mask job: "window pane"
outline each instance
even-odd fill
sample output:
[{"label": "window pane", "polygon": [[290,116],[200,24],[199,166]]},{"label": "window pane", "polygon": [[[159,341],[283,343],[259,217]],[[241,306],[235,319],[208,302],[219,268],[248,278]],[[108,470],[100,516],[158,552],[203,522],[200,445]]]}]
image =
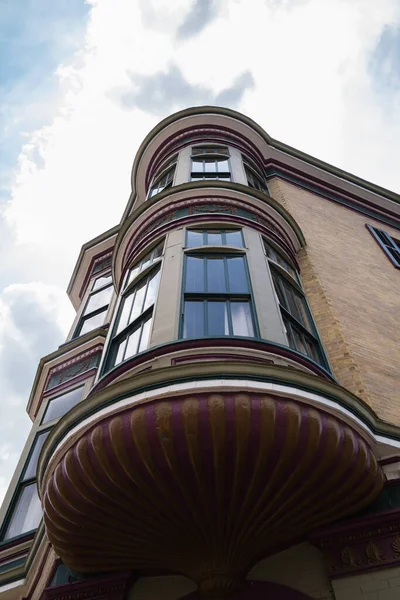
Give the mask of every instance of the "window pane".
[{"label": "window pane", "polygon": [[185,287],[187,292],[204,292],[204,259],[196,257],[191,257],[187,257],[186,268],[186,278]]},{"label": "window pane", "polygon": [[218,160],[217,164],[218,166],[218,172],[230,172],[228,160]]},{"label": "window pane", "polygon": [[228,322],[227,307],[226,302],[218,301],[207,301],[207,319],[208,335],[229,335],[229,327]]},{"label": "window pane", "polygon": [[88,314],[109,304],[113,290],[112,285],[102,290],[91,295],[85,309],[84,314]]},{"label": "window pane", "polygon": [[140,333],[140,327],[138,327],[132,334],[128,336],[125,357],[124,355],[124,359],[126,359],[136,354],[137,352],[138,345]]},{"label": "window pane", "polygon": [[209,231],[208,234],[208,245],[222,245],[222,236],[221,232],[215,232]]},{"label": "window pane", "polygon": [[107,276],[104,276],[100,277],[95,280],[93,285],[92,290],[96,290],[104,286],[105,285],[110,284],[112,283],[112,279],[111,275]]},{"label": "window pane", "polygon": [[105,320],[106,310],[103,311],[91,317],[86,318],[82,321],[82,325],[78,335],[83,335],[94,329],[103,325]]},{"label": "window pane", "polygon": [[141,339],[140,341],[139,352],[141,352],[148,348],[150,330],[152,319],[150,316],[144,323],[143,325]]},{"label": "window pane", "polygon": [[216,160],[214,159],[205,159],[204,162],[204,169],[206,173],[211,173],[216,172],[217,168],[216,167]]},{"label": "window pane", "polygon": [[160,270],[158,270],[151,278],[148,285],[145,302],[143,310],[145,310],[154,304],[157,294],[158,286],[160,275]]},{"label": "window pane", "polygon": [[116,331],[117,333],[121,331],[128,325],[129,321],[129,317],[134,297],[134,292],[132,294],[126,297],[123,301],[122,309],[120,315],[119,320]]},{"label": "window pane", "polygon": [[203,244],[203,232],[193,231],[188,230],[187,233],[187,247],[202,246]]},{"label": "window pane", "polygon": [[225,276],[224,259],[214,258],[207,258],[207,291],[214,293],[225,293],[226,291]]},{"label": "window pane", "polygon": [[304,300],[290,284],[285,280],[284,285],[289,306],[288,307],[290,313],[301,323],[311,331],[312,331],[311,324],[309,320]]},{"label": "window pane", "polygon": [[196,160],[192,160],[192,172],[199,173],[199,172],[203,172],[203,160],[198,161]]},{"label": "window pane", "polygon": [[199,301],[186,301],[184,307],[184,321],[183,338],[201,337],[204,336],[204,306],[203,302]]},{"label": "window pane", "polygon": [[38,458],[44,443],[48,435],[49,435],[50,431],[45,431],[37,436],[34,443],[32,452],[23,477],[23,480],[25,480],[36,476],[36,470]]},{"label": "window pane", "polygon": [[65,414],[81,400],[83,393],[83,386],[82,386],[64,394],[54,398],[50,400],[43,419],[41,423],[45,423],[62,416]]},{"label": "window pane", "polygon": [[5,534],[4,539],[9,539],[35,529],[37,528],[42,517],[42,511],[40,502],[37,491],[36,483],[32,483],[32,484],[22,487],[19,493],[19,496],[14,508],[11,519]]},{"label": "window pane", "polygon": [[153,260],[154,260],[162,255],[164,245],[164,241],[163,239],[153,250]]},{"label": "window pane", "polygon": [[229,245],[239,247],[243,247],[243,244],[242,235],[240,231],[227,231],[226,234],[226,241],[227,245]]},{"label": "window pane", "polygon": [[147,279],[143,280],[136,289],[136,293],[134,299],[133,306],[131,314],[129,318],[129,323],[133,322],[136,317],[142,313],[143,304],[146,288],[147,283]]},{"label": "window pane", "polygon": [[127,340],[125,338],[118,346],[118,348],[115,361],[114,364],[116,365],[123,361],[124,360],[124,356],[126,344]]},{"label": "window pane", "polygon": [[231,309],[233,330],[233,334],[239,336],[243,336],[254,337],[254,331],[251,313],[250,306],[248,302],[240,302],[232,301],[231,304]]},{"label": "window pane", "polygon": [[152,258],[151,253],[148,253],[142,260],[140,265],[140,269],[141,271],[147,267],[152,261]]},{"label": "window pane", "polygon": [[244,259],[243,257],[236,257],[227,259],[228,267],[229,289],[231,293],[237,293],[248,292],[248,284],[245,270]]}]

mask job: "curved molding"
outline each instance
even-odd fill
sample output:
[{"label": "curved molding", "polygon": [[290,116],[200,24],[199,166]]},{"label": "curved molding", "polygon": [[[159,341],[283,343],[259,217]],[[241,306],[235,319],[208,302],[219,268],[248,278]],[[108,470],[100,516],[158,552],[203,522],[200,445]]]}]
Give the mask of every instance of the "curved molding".
[{"label": "curved molding", "polygon": [[[207,220],[219,220],[223,219],[236,221],[250,227],[266,229],[265,234],[273,237],[284,246],[287,252],[294,257],[296,252],[305,245],[305,238],[295,219],[274,199],[245,185],[223,182],[213,182],[212,186],[207,182],[192,182],[171,188],[161,193],[137,208],[121,227],[116,243],[113,258],[113,275],[117,288],[131,255],[128,250],[135,244],[135,253],[139,252],[155,238],[167,230],[198,219]],[[196,208],[216,204],[221,206],[221,212],[204,210],[196,213]],[[178,211],[187,209],[188,214],[179,216]],[[250,216],[245,216],[246,211]]]},{"label": "curved molding", "polygon": [[256,391],[273,392],[278,389],[280,395],[285,395],[304,403],[322,407],[327,411],[345,420],[373,445],[380,443],[400,447],[400,428],[380,420],[369,406],[348,391],[334,383],[316,376],[275,365],[259,365],[248,361],[237,362],[216,361],[207,363],[179,365],[137,374],[112,384],[92,395],[69,411],[58,423],[47,438],[38,463],[38,480],[40,488],[50,460],[56,459],[57,452],[64,451],[67,436],[70,443],[74,436],[85,427],[90,427],[94,420],[102,414],[116,412],[134,404],[145,403],[170,394],[172,385],[175,395],[187,394],[188,389],[205,390],[220,388],[223,380],[226,389],[251,389]]}]

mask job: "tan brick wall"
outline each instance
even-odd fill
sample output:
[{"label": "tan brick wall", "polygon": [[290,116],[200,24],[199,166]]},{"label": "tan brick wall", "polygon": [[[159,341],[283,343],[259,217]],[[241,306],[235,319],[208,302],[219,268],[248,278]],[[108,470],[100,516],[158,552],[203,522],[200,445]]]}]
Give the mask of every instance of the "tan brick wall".
[{"label": "tan brick wall", "polygon": [[334,373],[339,383],[361,397],[370,404],[382,419],[400,424],[400,404],[399,381],[400,365],[399,322],[400,308],[400,271],[394,267],[366,228],[366,223],[384,230],[398,238],[399,232],[368,217],[276,178],[270,182],[270,194],[289,210],[300,226],[306,238],[307,246],[299,255],[303,284]]},{"label": "tan brick wall", "polygon": [[326,573],[325,564],[322,556],[318,549],[307,543],[303,543],[263,560],[253,567],[248,576],[249,580],[267,581],[283,585],[301,592],[308,595],[312,598],[323,600],[333,600],[334,598],[331,585]]},{"label": "tan brick wall", "polygon": [[400,600],[400,567],[387,569],[347,578],[343,579],[335,580],[332,583],[336,600]]}]

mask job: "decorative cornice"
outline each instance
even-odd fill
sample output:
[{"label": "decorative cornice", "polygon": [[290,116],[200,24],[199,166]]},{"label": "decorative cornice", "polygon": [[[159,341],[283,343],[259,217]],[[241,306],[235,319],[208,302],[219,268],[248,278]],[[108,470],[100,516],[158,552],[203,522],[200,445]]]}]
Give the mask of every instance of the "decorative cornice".
[{"label": "decorative cornice", "polygon": [[338,578],[376,569],[381,569],[400,565],[400,510],[394,510],[359,519],[342,522],[332,527],[328,527],[314,533],[311,537],[310,541],[320,548],[324,554],[330,578]]},{"label": "decorative cornice", "polygon": [[124,600],[133,581],[131,573],[121,572],[103,577],[97,577],[67,584],[46,588],[41,595],[40,600]]}]

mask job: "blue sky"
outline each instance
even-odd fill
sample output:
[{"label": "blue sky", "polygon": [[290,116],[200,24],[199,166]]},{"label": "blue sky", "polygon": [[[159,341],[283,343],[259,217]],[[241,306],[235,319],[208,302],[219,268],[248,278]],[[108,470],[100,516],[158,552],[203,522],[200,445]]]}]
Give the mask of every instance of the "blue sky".
[{"label": "blue sky", "polygon": [[151,127],[169,113],[194,104],[215,103],[235,108],[252,117],[274,137],[337,166],[396,191],[400,191],[400,69],[400,5],[396,0],[269,0],[91,0],[0,0],[0,391],[0,497],[4,492],[29,429],[25,408],[38,360],[63,342],[74,315],[64,292],[82,243],[118,222],[129,196],[129,175],[136,149]]}]

